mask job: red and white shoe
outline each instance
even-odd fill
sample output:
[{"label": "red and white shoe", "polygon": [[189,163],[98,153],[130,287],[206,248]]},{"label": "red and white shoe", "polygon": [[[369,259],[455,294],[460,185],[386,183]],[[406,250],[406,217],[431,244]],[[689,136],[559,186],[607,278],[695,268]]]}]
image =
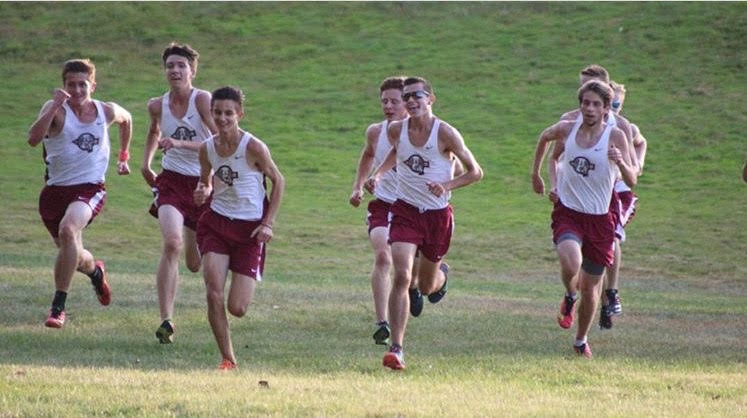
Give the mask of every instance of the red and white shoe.
[{"label": "red and white shoe", "polygon": [[580,356],[582,356],[588,359],[592,359],[592,353],[590,347],[590,346],[588,342],[578,346],[574,345],[574,351]]},{"label": "red and white shoe", "polygon": [[50,308],[49,316],[45,322],[45,327],[56,328],[58,329],[63,327],[65,322],[65,311],[58,312]]},{"label": "red and white shoe", "polygon": [[100,303],[105,306],[109,305],[111,301],[112,297],[111,290],[107,280],[106,276],[105,264],[103,260],[95,260],[95,266],[101,269],[102,275],[102,283],[100,287],[94,286],[94,290]]},{"label": "red and white shoe", "polygon": [[401,347],[392,345],[383,358],[382,363],[385,367],[388,367],[394,370],[401,370],[405,369],[404,357],[404,353]]},{"label": "red and white shoe", "polygon": [[227,359],[223,359],[223,360],[219,366],[218,369],[223,372],[234,370],[237,368],[237,364],[232,361]]}]

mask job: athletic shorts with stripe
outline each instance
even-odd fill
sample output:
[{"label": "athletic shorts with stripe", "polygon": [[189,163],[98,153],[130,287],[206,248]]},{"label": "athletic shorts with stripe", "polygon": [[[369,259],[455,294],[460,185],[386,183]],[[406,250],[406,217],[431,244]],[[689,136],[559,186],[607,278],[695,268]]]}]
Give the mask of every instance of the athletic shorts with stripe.
[{"label": "athletic shorts with stripe", "polygon": [[229,269],[236,273],[248,276],[261,282],[264,268],[265,254],[265,244],[258,241],[250,234],[261,224],[261,220],[255,221],[248,221],[228,218],[219,214],[208,208],[202,215],[198,221],[196,237],[200,253],[204,255],[210,252],[229,256]]},{"label": "athletic shorts with stripe", "polygon": [[204,211],[209,207],[210,199],[200,206],[195,205],[193,197],[195,188],[199,180],[199,176],[188,176],[169,170],[162,170],[164,171],[156,177],[156,184],[153,188],[154,200],[150,207],[149,212],[152,216],[158,218],[158,207],[168,205],[172,206],[180,212],[184,218],[184,225],[192,230],[196,230],[198,220]]},{"label": "athletic shorts with stripe", "polygon": [[581,240],[581,249],[583,257],[599,265],[610,266],[614,260],[614,247],[615,227],[617,220],[617,215],[615,211],[610,211],[606,214],[598,215],[581,213],[566,207],[559,201],[555,203],[551,217],[552,221],[551,226],[553,233],[553,241],[557,246],[559,237],[568,234],[572,234]]},{"label": "athletic shorts with stripe", "polygon": [[421,254],[433,262],[438,262],[447,254],[454,226],[453,211],[450,205],[442,209],[421,211],[420,209],[401,200],[397,200],[391,206],[391,219],[389,233],[389,243],[405,242],[417,245]]},{"label": "athletic shorts with stripe", "polygon": [[368,226],[368,233],[370,234],[371,230],[378,227],[388,227],[389,223],[390,211],[392,204],[379,199],[375,199],[370,201],[368,205],[366,223]]},{"label": "athletic shorts with stripe", "polygon": [[92,215],[88,222],[89,225],[100,212],[106,201],[106,189],[103,183],[99,184],[87,183],[78,185],[64,186],[52,186],[48,185],[43,188],[39,197],[39,212],[44,223],[50,234],[54,238],[58,238],[59,234],[59,225],[65,214],[69,205],[74,202],[79,201],[88,205],[92,211]]}]

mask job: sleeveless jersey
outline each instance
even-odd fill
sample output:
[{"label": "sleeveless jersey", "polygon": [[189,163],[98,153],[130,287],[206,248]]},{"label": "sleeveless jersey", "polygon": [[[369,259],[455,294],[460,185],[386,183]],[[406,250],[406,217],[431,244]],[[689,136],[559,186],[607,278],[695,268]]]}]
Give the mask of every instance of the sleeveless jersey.
[{"label": "sleeveless jersey", "polygon": [[413,206],[423,210],[441,209],[447,206],[451,195],[449,190],[438,198],[429,191],[427,183],[432,182],[443,183],[453,179],[453,165],[450,159],[441,154],[438,147],[438,133],[440,125],[440,119],[435,119],[430,135],[423,147],[416,147],[411,143],[408,132],[409,118],[403,121],[397,149],[397,162],[396,166],[398,179],[398,198]]},{"label": "sleeveless jersey", "polygon": [[[213,135],[203,122],[195,103],[198,90],[194,88],[190,96],[187,110],[183,118],[178,118],[173,115],[169,107],[170,99],[170,93],[168,92],[162,96],[161,123],[161,130],[163,135],[178,140],[203,142]],[[200,168],[198,152],[192,150],[179,148],[172,148],[164,153],[162,161],[162,168],[189,176],[200,176]]]},{"label": "sleeveless jersey", "polygon": [[609,139],[613,126],[607,124],[600,138],[594,146],[585,149],[577,145],[576,136],[582,122],[576,121],[565,143],[565,148],[558,166],[558,195],[563,205],[578,212],[599,215],[608,213],[614,184],[617,173],[617,167],[611,163],[608,157]]},{"label": "sleeveless jersey", "polygon": [[[388,203],[393,203],[397,198],[397,178],[395,168],[381,175],[374,192],[375,196],[379,199]],[[385,159],[393,147],[389,142],[387,133],[389,122],[385,120],[381,124],[382,128],[377,141],[374,158],[374,168],[378,167]]]},{"label": "sleeveless jersey", "polygon": [[45,159],[47,166],[46,185],[58,185],[65,186],[88,183],[103,183],[108,166],[110,151],[110,142],[108,132],[108,125],[102,102],[93,99],[97,113],[96,119],[90,123],[82,123],[68,105],[64,102],[65,116],[64,125],[61,132],[53,137],[47,137],[43,139]]},{"label": "sleeveless jersey", "polygon": [[246,158],[247,146],[252,139],[251,134],[245,133],[242,137],[236,150],[233,154],[227,157],[220,157],[215,148],[215,136],[209,139],[207,145],[208,158],[214,172],[213,183],[214,190],[210,207],[215,212],[228,218],[235,219],[256,221],[261,219],[263,215],[263,205],[266,193],[264,186],[264,175],[254,167],[249,166]]},{"label": "sleeveless jersey", "polygon": [[[614,186],[614,190],[619,193],[622,192],[633,191],[623,180],[619,175],[615,182]],[[613,127],[618,127],[617,119],[614,112],[612,110],[608,111],[607,120],[606,119],[607,124]],[[583,116],[580,112],[576,120],[578,122],[583,120]]]}]

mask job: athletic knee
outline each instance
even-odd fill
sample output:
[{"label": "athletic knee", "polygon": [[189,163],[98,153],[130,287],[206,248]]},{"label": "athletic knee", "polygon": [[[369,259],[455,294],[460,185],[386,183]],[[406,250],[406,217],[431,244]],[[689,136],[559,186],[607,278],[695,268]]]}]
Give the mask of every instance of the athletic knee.
[{"label": "athletic knee", "polygon": [[208,303],[223,303],[224,293],[222,289],[218,288],[211,288],[209,286],[206,290],[206,295]]},{"label": "athletic knee", "polygon": [[181,252],[183,245],[182,239],[178,237],[168,237],[163,240],[163,247],[164,253],[173,255],[174,254],[178,255]]},{"label": "athletic knee", "polygon": [[63,223],[59,225],[58,234],[58,239],[61,244],[67,244],[74,243],[77,235],[78,230],[72,225],[68,223]]},{"label": "athletic knee", "polygon": [[200,259],[194,260],[187,259],[186,261],[186,265],[189,270],[194,273],[195,273],[199,271],[201,266],[201,261]]},{"label": "athletic knee", "polygon": [[375,262],[378,267],[385,268],[390,268],[392,263],[391,255],[388,250],[380,250],[375,252]]},{"label": "athletic knee", "polygon": [[238,318],[242,317],[247,313],[248,309],[248,304],[244,305],[236,304],[229,304],[228,309],[229,313],[234,316]]}]

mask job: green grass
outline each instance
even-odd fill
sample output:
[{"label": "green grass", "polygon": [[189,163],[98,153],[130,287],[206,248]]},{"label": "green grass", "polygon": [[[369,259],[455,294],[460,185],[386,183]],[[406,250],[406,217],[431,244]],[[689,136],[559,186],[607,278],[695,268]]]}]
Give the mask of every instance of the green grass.
[{"label": "green grass", "polygon": [[[747,187],[739,178],[744,159],[747,5],[741,3],[1,3],[0,8],[0,139],[0,202],[0,416],[364,416],[589,416],[744,416],[747,412],[747,285]],[[219,357],[207,320],[201,275],[183,273],[176,308],[177,341],[169,346],[158,345],[153,334],[159,320],[154,275],[161,245],[157,222],[146,213],[151,194],[138,172],[147,125],[146,100],[165,91],[159,54],[170,40],[189,42],[202,54],[196,86],[210,90],[226,84],[239,85],[249,97],[243,126],[267,142],[288,183],[269,253],[266,277],[246,318],[230,321],[240,370],[227,376],[215,372]],[[381,119],[376,86],[386,76],[405,73],[423,75],[432,81],[438,98],[434,113],[459,128],[486,173],[483,182],[453,193],[457,227],[448,259],[454,271],[447,298],[410,323],[406,337],[408,371],[395,374],[380,367],[382,349],[372,344],[373,316],[368,275],[372,259],[363,224],[364,212],[346,204],[367,124]],[[625,312],[611,332],[592,331],[593,362],[578,361],[569,351],[573,333],[559,329],[553,319],[561,292],[556,255],[549,241],[549,202],[531,192],[529,169],[537,135],[574,104],[578,69],[596,61],[629,88],[625,111],[650,140],[646,171],[636,190],[642,204],[628,231],[621,285]],[[135,118],[130,177],[108,173],[109,202],[84,237],[85,245],[108,263],[115,294],[112,307],[100,308],[84,276],[76,276],[68,302],[69,322],[61,333],[41,326],[53,292],[52,267],[56,252],[36,212],[43,171],[40,149],[26,146],[26,131],[59,81],[60,64],[69,57],[92,57],[98,68],[96,97],[121,103]]]}]

